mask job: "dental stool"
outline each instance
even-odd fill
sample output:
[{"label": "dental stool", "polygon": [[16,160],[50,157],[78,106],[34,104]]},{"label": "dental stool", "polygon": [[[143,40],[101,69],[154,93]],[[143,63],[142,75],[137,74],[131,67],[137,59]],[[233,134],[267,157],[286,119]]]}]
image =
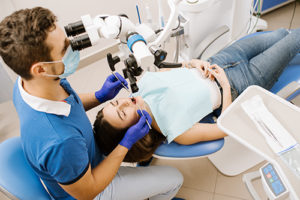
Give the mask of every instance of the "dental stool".
[{"label": "dental stool", "polygon": [[[170,144],[164,143],[158,147],[153,156],[153,157],[163,159],[189,159],[208,156],[208,158],[220,172],[228,176],[235,176],[245,171],[263,161],[265,160],[257,154],[253,152],[230,137],[226,137],[223,139],[213,141],[201,142],[191,145],[182,145],[172,142]],[[283,98],[294,103],[292,99],[298,98],[298,102],[300,102],[300,52],[289,64],[285,69],[278,80],[270,91],[277,94]],[[266,32],[256,32],[241,39],[259,34],[263,34]]]},{"label": "dental stool", "polygon": [[32,199],[45,200],[50,200],[51,198],[47,191],[43,186],[39,178],[28,163],[23,152],[20,137],[17,137],[8,139],[0,144],[0,191],[7,195],[11,199],[34,200]]}]

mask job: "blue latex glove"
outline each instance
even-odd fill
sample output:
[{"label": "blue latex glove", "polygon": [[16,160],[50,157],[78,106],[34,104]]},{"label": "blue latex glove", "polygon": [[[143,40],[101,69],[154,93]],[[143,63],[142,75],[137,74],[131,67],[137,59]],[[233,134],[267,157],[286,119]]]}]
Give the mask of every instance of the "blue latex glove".
[{"label": "blue latex glove", "polygon": [[128,87],[128,83],[127,82],[118,72],[115,73],[119,80],[112,74],[109,76],[107,78],[105,82],[100,90],[95,92],[95,96],[98,100],[98,101],[102,103],[108,100],[110,100],[114,98],[119,92],[123,87],[121,83],[121,81],[127,87]]},{"label": "blue latex glove", "polygon": [[149,127],[146,122],[146,118],[151,125],[152,119],[148,113],[144,110],[143,111],[144,117],[142,114],[140,110],[137,111],[141,117],[137,123],[128,129],[120,143],[120,145],[124,146],[125,147],[129,150],[132,146],[134,144],[139,140],[145,136],[149,131]]}]

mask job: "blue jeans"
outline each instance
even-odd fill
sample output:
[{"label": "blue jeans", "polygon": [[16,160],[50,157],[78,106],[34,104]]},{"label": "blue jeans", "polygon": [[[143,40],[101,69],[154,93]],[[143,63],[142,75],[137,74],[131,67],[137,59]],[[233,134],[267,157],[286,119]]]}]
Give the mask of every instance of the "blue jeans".
[{"label": "blue jeans", "polygon": [[268,90],[271,89],[285,68],[292,59],[300,50],[300,29],[289,31],[285,29],[278,29],[278,30],[246,38],[238,41],[208,59],[211,64],[216,64],[223,68],[231,86],[233,100],[246,89],[249,85],[258,85]]}]

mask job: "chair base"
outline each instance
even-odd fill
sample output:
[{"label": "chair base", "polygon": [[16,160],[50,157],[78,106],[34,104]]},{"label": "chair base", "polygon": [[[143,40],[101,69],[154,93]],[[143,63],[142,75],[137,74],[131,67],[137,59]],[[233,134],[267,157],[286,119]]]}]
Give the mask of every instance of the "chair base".
[{"label": "chair base", "polygon": [[215,153],[208,156],[208,158],[221,173],[227,176],[235,176],[240,174],[265,160],[265,159],[256,153],[252,151],[243,145],[237,142],[236,140],[229,136],[228,136],[226,137],[225,138],[225,143],[222,149]]}]

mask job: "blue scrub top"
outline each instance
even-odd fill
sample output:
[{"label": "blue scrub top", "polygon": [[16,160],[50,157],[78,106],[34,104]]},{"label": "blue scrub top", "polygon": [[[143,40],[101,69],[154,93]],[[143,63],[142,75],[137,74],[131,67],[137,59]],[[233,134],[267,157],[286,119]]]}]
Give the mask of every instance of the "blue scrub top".
[{"label": "blue scrub top", "polygon": [[63,88],[71,95],[62,102],[51,101],[35,97],[25,92],[22,86],[21,78],[15,83],[13,100],[20,119],[21,134],[21,138],[25,155],[31,166],[37,174],[43,181],[54,199],[74,199],[59,186],[58,183],[65,185],[72,184],[81,178],[86,172],[90,163],[92,168],[96,166],[103,160],[103,156],[99,151],[95,143],[92,126],[85,112],[82,102],[70,85],[66,79],[62,79],[60,83]]}]

